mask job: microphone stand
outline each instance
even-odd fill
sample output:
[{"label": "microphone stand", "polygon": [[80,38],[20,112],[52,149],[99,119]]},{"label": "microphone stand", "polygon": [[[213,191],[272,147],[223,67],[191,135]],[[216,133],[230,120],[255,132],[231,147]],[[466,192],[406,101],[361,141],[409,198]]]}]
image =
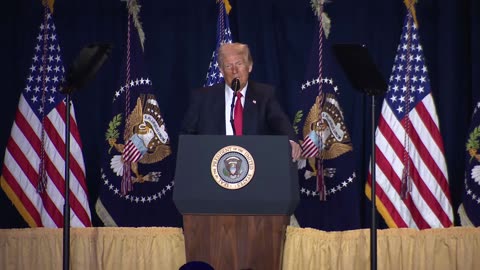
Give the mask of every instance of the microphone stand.
[{"label": "microphone stand", "polygon": [[234,91],[231,104],[230,117],[230,121],[233,132],[233,135],[236,135],[236,132],[234,124],[234,117],[233,115],[234,111],[234,107],[236,96],[237,91],[234,90]]},{"label": "microphone stand", "polygon": [[230,115],[230,122],[232,127],[233,133],[233,135],[237,135],[235,128],[234,121],[234,115],[233,117],[234,110],[235,100],[237,96],[237,92],[239,91],[240,87],[240,82],[238,78],[234,78],[231,83],[231,87],[233,91],[233,95],[232,99]]},{"label": "microphone stand", "polygon": [[66,98],[65,121],[65,159],[64,176],[65,180],[64,187],[64,198],[63,225],[63,270],[68,270],[70,267],[70,200],[69,202],[70,194],[70,128],[71,106],[71,96],[74,91],[83,87],[87,82],[91,80],[107,58],[111,51],[112,45],[108,44],[90,44],[82,49],[77,57],[68,69],[66,75],[66,81],[59,91],[64,94]]},{"label": "microphone stand", "polygon": [[376,193],[376,175],[375,136],[375,97],[384,94],[388,87],[382,75],[378,70],[375,64],[369,54],[366,45],[360,44],[335,44],[333,48],[338,61],[342,67],[348,78],[356,90],[371,96],[371,158],[371,200],[372,204],[371,213],[370,240],[370,270],[377,270],[377,246]]},{"label": "microphone stand", "polygon": [[371,96],[371,132],[371,194],[372,201],[371,212],[370,238],[371,270],[377,270],[377,235],[376,204],[376,166],[375,143],[375,95],[374,91],[366,90],[367,94]]}]

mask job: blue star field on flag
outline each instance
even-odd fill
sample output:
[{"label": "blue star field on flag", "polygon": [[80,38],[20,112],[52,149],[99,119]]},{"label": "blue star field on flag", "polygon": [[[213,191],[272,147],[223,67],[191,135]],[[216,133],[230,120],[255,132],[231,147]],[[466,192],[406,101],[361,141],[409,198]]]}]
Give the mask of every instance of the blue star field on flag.
[{"label": "blue star field on flag", "polygon": [[[48,22],[46,25],[42,24],[39,28],[43,31],[36,38],[38,42],[34,49],[35,53],[31,67],[29,68],[31,72],[27,79],[27,85],[24,92],[25,97],[37,117],[41,119],[43,115],[47,115],[57,104],[58,101],[63,100],[64,95],[59,92],[60,83],[64,78],[65,71],[60,54],[60,48],[55,31],[55,24],[54,24],[50,14],[48,14]],[[42,40],[45,38],[42,35],[45,26],[50,30],[46,32],[48,40],[50,40],[49,45],[44,49]],[[46,65],[42,64],[42,57],[44,50],[48,51]],[[45,81],[43,78],[44,71],[46,71]],[[45,87],[46,92],[42,92],[42,87]],[[41,102],[44,97],[46,102]]]}]

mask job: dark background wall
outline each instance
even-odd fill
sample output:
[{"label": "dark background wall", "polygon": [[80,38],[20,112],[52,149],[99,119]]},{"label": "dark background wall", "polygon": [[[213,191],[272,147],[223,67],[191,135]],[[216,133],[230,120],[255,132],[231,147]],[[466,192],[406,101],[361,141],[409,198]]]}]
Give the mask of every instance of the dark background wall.
[{"label": "dark background wall", "polygon": [[[480,98],[480,2],[473,0],[420,0],[417,9],[421,37],[444,141],[454,210],[459,206],[462,192],[465,140],[474,102]],[[143,0],[141,18],[146,36],[145,51],[147,65],[155,87],[158,100],[174,147],[189,90],[203,85],[215,40],[217,10],[215,0],[151,1]],[[119,82],[126,32],[126,3],[119,0],[56,0],[54,17],[66,67],[84,45],[94,42],[109,42],[115,45],[111,56],[93,81],[73,97],[79,127],[82,136],[91,206],[96,200],[99,181],[101,147],[112,95]],[[252,78],[275,85],[282,103],[291,116],[298,87],[302,81],[316,21],[308,0],[230,0],[233,7],[230,20],[234,40],[249,44],[255,61]],[[2,37],[0,75],[2,86],[0,105],[0,164],[3,164],[3,155],[21,92],[24,87],[42,14],[41,0],[17,0],[4,3],[0,26]],[[342,0],[335,0],[325,6],[332,21],[331,42],[367,44],[374,59],[386,79],[390,74],[406,10],[402,0]],[[369,116],[370,103],[368,98],[350,88],[342,89],[340,100],[356,151],[357,169],[363,180],[367,171],[370,145]],[[0,190],[0,227],[5,228],[26,226],[4,193]],[[101,225],[92,208],[94,226]],[[365,226],[369,225],[366,217]]]}]

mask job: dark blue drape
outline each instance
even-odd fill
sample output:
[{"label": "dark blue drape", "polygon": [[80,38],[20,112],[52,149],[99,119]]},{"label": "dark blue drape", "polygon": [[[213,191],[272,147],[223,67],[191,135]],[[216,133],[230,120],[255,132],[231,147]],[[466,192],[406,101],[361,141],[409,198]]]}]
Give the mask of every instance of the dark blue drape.
[{"label": "dark blue drape", "polygon": [[[480,98],[480,2],[473,0],[420,0],[417,9],[421,37],[444,142],[453,202],[455,211],[460,203],[463,186],[465,142],[474,100]],[[151,1],[143,0],[141,18],[146,36],[145,51],[147,64],[152,77],[157,98],[169,131],[174,149],[189,90],[203,85],[215,40],[217,13],[215,0]],[[118,0],[56,0],[54,17],[65,63],[70,63],[84,44],[95,42],[109,42],[114,44],[113,52],[93,82],[73,96],[77,118],[83,142],[89,192],[94,225],[101,225],[93,210],[99,183],[100,160],[107,118],[111,105],[111,97],[120,77],[126,29],[126,15],[125,2]],[[302,82],[316,22],[308,0],[230,0],[233,7],[230,17],[233,39],[250,45],[254,60],[253,79],[278,86],[278,97],[289,113],[293,115],[293,103],[298,85]],[[390,73],[406,10],[402,0],[387,1],[377,0],[335,0],[326,5],[326,11],[332,20],[331,43],[365,43],[382,73],[387,79]],[[2,86],[0,133],[0,164],[3,164],[4,151],[31,60],[34,43],[42,17],[41,0],[20,0],[4,2],[0,26],[2,38],[0,74]],[[357,92],[344,90],[339,97],[353,141],[358,174],[364,179],[367,172],[370,144],[370,99]],[[1,190],[0,193],[0,227],[5,228],[27,226]],[[368,211],[365,211],[364,226],[369,226]]]}]

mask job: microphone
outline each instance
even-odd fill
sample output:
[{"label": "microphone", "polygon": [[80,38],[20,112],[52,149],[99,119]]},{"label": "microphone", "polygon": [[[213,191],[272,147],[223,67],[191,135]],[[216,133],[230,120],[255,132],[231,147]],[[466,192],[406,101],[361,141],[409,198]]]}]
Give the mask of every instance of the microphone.
[{"label": "microphone", "polygon": [[233,95],[231,104],[230,117],[230,121],[234,135],[236,135],[236,131],[235,131],[233,114],[234,110],[234,106],[235,102],[236,94],[239,90],[240,88],[240,82],[238,78],[234,78],[231,83],[231,87],[234,92]]},{"label": "microphone", "polygon": [[238,78],[234,78],[231,83],[232,89],[235,93],[235,95],[238,90],[239,92],[240,86],[240,82]]}]

